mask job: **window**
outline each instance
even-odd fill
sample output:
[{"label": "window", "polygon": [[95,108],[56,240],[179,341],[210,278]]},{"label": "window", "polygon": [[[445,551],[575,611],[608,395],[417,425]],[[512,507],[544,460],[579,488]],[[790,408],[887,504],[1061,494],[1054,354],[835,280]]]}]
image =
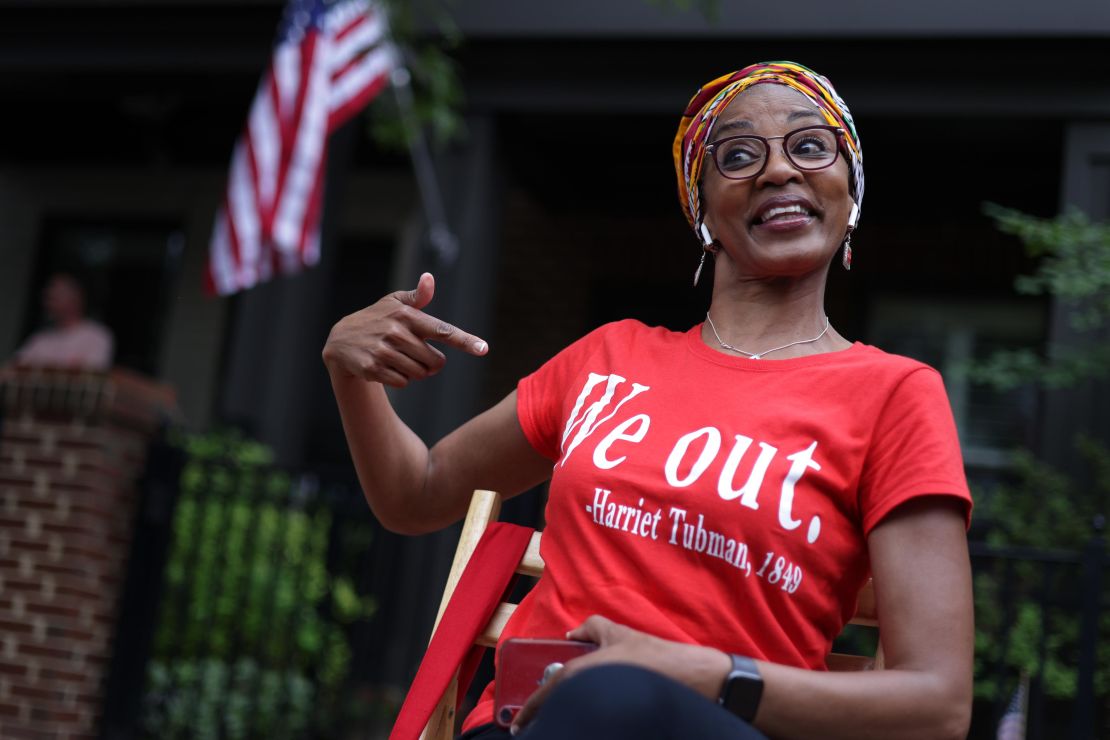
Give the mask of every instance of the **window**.
[{"label": "window", "polygon": [[1046,331],[1046,312],[1042,303],[1034,301],[998,300],[949,300],[945,298],[906,298],[889,296],[876,298],[871,305],[869,340],[883,350],[912,357],[933,366],[942,373],[958,429],[965,462],[970,472],[996,470],[1007,466],[1010,452],[1016,447],[1033,445],[1037,408],[1037,394],[1033,388],[1025,387],[1004,393],[970,382],[961,368],[968,360],[985,358],[997,349],[1039,348],[1043,343]]}]

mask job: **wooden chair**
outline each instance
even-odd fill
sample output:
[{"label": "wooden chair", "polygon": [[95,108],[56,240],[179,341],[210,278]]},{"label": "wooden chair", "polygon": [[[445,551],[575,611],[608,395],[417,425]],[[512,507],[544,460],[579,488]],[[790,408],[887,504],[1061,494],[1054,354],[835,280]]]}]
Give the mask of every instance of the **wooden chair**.
[{"label": "wooden chair", "polygon": [[[483,533],[490,522],[496,521],[500,513],[501,499],[498,493],[477,489],[473,495],[438,611],[433,632],[437,629],[461,576]],[[458,690],[458,672],[441,698],[421,736],[422,740],[450,740],[454,737],[456,718],[455,698]],[[831,671],[873,670],[884,667],[881,643],[875,657],[834,653],[826,657],[826,664]],[[476,642],[484,647],[495,647],[504,627],[516,608],[516,604],[501,602]],[[878,628],[873,586],[870,580],[859,593],[856,615],[849,624]],[[516,570],[519,574],[536,577],[542,575],[544,563],[540,555],[541,532],[535,532]]]}]

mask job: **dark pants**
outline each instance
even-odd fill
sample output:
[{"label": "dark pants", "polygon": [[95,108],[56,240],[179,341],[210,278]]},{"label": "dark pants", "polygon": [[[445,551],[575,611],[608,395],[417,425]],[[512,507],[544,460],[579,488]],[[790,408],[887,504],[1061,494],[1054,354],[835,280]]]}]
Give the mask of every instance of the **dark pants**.
[{"label": "dark pants", "polygon": [[[606,665],[584,671],[559,684],[549,697],[532,723],[517,736],[517,740],[621,740],[687,740],[691,738],[707,739],[766,740],[765,736],[740,719],[688,688],[657,673],[628,665]],[[511,737],[508,731],[491,724],[481,726],[461,736],[460,740],[503,740]]]}]

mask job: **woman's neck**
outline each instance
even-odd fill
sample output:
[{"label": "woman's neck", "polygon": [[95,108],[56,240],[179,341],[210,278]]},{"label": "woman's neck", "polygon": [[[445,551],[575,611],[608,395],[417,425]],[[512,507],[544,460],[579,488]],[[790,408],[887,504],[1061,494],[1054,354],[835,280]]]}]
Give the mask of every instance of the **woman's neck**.
[{"label": "woman's neck", "polygon": [[729,354],[768,354],[767,359],[783,359],[843,349],[851,345],[830,326],[824,310],[824,280],[808,285],[794,281],[765,281],[731,282],[726,286],[716,286],[702,338],[710,347]]}]

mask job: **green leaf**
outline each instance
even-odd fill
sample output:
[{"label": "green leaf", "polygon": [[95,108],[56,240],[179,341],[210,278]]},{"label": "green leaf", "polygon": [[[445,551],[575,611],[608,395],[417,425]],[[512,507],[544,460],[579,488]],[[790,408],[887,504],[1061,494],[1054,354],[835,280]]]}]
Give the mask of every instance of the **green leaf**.
[{"label": "green leaf", "polygon": [[[993,219],[1000,231],[1018,236],[1029,255],[1039,258],[1033,274],[1019,276],[1015,281],[1015,291],[1027,295],[1049,295],[1066,310],[1069,324],[1081,337],[1069,347],[1050,347],[1043,356],[1027,350],[997,352],[983,361],[968,363],[964,369],[973,381],[1001,390],[1008,390],[1029,383],[1052,389],[1066,388],[1088,379],[1105,378],[1110,370],[1110,342],[1096,332],[1110,321],[1110,225],[1095,223],[1077,209],[1071,209],[1053,219],[1042,219],[989,203],[984,205],[984,212]],[[1085,333],[1090,341],[1082,341]]]}]

